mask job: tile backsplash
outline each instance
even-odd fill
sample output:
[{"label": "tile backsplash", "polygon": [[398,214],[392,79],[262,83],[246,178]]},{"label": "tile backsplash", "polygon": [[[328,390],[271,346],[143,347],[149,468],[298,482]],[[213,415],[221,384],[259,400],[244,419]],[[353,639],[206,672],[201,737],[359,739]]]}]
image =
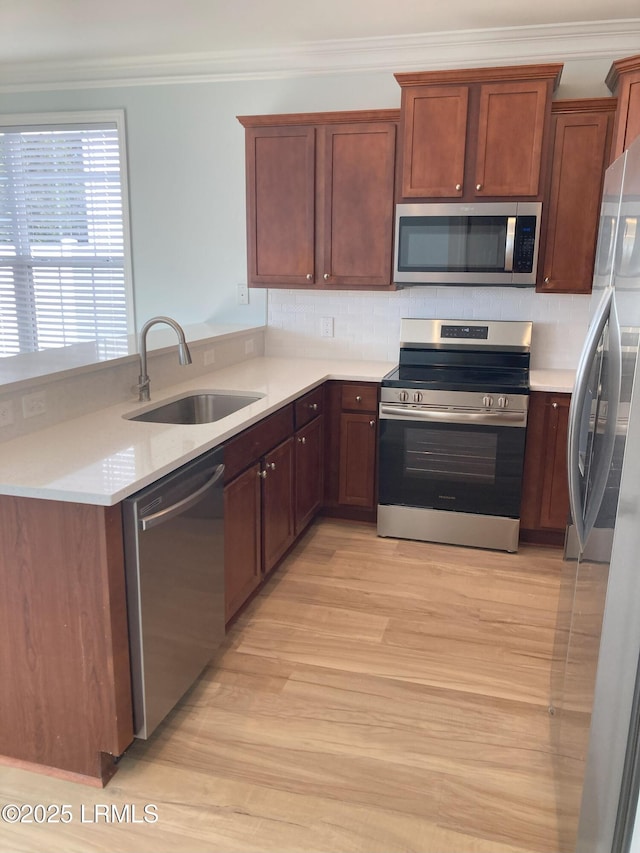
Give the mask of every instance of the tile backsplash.
[{"label": "tile backsplash", "polygon": [[[533,368],[575,369],[588,324],[590,295],[537,294],[532,288],[481,287],[413,287],[393,292],[312,292],[304,290],[269,290],[266,354],[271,356],[298,357],[349,358],[397,361],[401,318],[412,317],[493,320],[530,320],[533,324],[531,363]],[[323,318],[333,318],[333,337],[322,337]]]}]

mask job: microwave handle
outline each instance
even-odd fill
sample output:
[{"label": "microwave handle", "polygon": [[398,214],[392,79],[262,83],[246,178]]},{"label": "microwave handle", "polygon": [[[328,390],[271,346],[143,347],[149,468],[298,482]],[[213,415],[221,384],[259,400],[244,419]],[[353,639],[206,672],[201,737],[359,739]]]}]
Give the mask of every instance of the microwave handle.
[{"label": "microwave handle", "polygon": [[505,272],[513,272],[514,249],[515,245],[516,216],[509,216],[507,219],[506,242],[505,249],[505,264],[504,268]]}]

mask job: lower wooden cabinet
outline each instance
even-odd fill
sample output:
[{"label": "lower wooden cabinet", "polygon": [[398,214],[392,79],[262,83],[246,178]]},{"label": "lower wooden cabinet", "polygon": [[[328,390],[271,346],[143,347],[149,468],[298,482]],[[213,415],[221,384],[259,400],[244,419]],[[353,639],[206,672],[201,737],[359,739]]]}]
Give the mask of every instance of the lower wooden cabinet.
[{"label": "lower wooden cabinet", "polygon": [[225,618],[227,622],[260,584],[262,578],[261,567],[261,466],[256,463],[226,485],[224,491],[225,543]]},{"label": "lower wooden cabinet", "polygon": [[521,540],[562,546],[569,513],[567,465],[567,437],[568,417],[571,395],[551,392],[531,392],[524,469],[521,514]]},{"label": "lower wooden cabinet", "polygon": [[277,565],[299,535],[322,507],[324,454],[323,430],[324,386],[310,392],[232,439],[225,447],[226,484],[225,490],[225,610],[227,623],[234,616]]},{"label": "lower wooden cabinet", "polygon": [[327,427],[326,460],[325,512],[330,515],[372,521],[376,519],[377,445],[377,427],[378,383],[339,382],[328,382],[327,400],[328,422]]}]

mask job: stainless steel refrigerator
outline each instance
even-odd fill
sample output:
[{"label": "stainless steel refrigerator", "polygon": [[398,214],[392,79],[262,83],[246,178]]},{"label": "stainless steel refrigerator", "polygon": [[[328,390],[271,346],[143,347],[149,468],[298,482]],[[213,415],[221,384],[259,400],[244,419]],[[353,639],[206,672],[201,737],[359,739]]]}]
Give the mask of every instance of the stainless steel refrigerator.
[{"label": "stainless steel refrigerator", "polygon": [[564,831],[560,847],[580,853],[607,853],[631,850],[633,830],[640,780],[640,680],[637,676],[640,658],[640,377],[636,382],[640,309],[640,138],[606,170],[593,285],[591,319],[578,368],[569,417],[568,457],[571,512],[563,566],[551,695],[552,729],[556,737],[559,827]]}]

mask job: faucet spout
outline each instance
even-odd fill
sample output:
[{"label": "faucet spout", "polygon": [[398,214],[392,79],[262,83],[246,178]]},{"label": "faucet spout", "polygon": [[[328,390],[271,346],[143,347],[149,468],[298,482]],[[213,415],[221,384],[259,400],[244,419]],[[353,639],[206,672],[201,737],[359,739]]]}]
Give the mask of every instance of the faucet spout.
[{"label": "faucet spout", "polygon": [[138,381],[139,401],[145,402],[150,400],[150,378],[147,371],[147,345],[146,340],[149,329],[154,325],[159,323],[163,323],[172,327],[178,336],[178,356],[180,365],[187,365],[192,363],[190,352],[186,341],[185,334],[182,328],[176,321],[169,317],[163,316],[159,316],[150,319],[144,324],[140,333],[139,344],[140,368],[140,373]]}]

